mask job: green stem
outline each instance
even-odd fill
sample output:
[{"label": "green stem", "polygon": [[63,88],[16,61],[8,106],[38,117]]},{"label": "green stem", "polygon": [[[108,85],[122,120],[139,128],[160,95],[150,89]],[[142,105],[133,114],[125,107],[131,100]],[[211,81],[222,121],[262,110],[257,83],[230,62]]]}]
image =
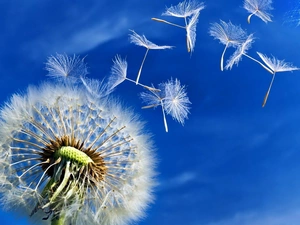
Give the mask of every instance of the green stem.
[{"label": "green stem", "polygon": [[52,225],[64,225],[65,220],[65,216],[63,215],[59,215],[61,216],[54,218],[56,219],[52,219],[51,224]]}]

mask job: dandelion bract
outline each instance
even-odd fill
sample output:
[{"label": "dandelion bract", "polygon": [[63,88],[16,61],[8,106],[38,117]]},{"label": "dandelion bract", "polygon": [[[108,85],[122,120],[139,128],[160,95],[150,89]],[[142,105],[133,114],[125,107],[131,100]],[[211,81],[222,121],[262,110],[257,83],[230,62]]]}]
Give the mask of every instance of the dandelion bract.
[{"label": "dandelion bract", "polygon": [[243,6],[250,14],[247,19],[248,23],[250,23],[251,18],[254,14],[255,15],[264,21],[265,23],[273,21],[271,20],[271,16],[273,16],[268,12],[273,9],[272,4],[272,0],[244,0],[244,6]]},{"label": "dandelion bract", "polygon": [[1,177],[0,181],[2,197],[0,202],[7,208],[18,208],[35,218],[41,218],[39,224],[45,223],[54,225],[73,224],[102,224],[111,225],[126,224],[144,216],[145,209],[152,200],[152,193],[155,161],[153,155],[153,145],[147,134],[143,130],[143,124],[136,115],[123,107],[111,97],[93,98],[85,86],[96,87],[100,84],[93,84],[93,80],[89,80],[85,85],[80,84],[68,85],[64,83],[45,83],[37,87],[29,87],[26,93],[13,95],[0,111],[0,131]]}]

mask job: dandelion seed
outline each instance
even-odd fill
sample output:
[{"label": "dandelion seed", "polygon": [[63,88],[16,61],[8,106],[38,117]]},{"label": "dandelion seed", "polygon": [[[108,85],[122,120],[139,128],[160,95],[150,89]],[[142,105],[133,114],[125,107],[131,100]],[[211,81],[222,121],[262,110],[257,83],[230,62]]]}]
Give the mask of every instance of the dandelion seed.
[{"label": "dandelion seed", "polygon": [[108,96],[112,91],[104,81],[100,81],[96,79],[92,79],[85,77],[80,77],[82,83],[85,87],[90,95],[92,96],[90,97],[102,98]]},{"label": "dandelion seed", "polygon": [[62,81],[67,82],[73,83],[80,79],[80,77],[86,77],[84,76],[88,74],[87,69],[85,62],[84,64],[84,59],[81,59],[79,56],[73,55],[73,57],[68,56],[65,54],[58,54],[57,52],[56,56],[49,56],[48,61],[47,60],[45,69],[49,72],[48,76],[49,76]]},{"label": "dandelion seed", "polygon": [[127,69],[128,65],[126,59],[122,59],[118,54],[113,61],[113,65],[111,68],[111,75],[109,78],[108,85],[111,90],[113,89],[120,84],[126,79],[127,75]]},{"label": "dandelion seed", "polygon": [[254,41],[254,39],[253,34],[250,34],[244,42],[238,46],[236,50],[231,57],[227,61],[227,65],[226,63],[225,69],[232,69],[232,67],[234,64],[238,65],[239,61],[241,61],[243,55],[247,57],[250,57],[247,55],[247,51],[251,48],[251,46]]},{"label": "dandelion seed", "polygon": [[262,107],[264,107],[267,101],[271,88],[273,84],[274,79],[277,72],[286,72],[290,71],[299,70],[300,68],[296,67],[295,67],[289,63],[288,63],[283,60],[279,60],[274,57],[270,58],[269,58],[265,55],[259,52],[257,52],[257,53],[262,60],[272,71],[273,72],[272,79],[269,86],[268,90],[264,98],[263,102]]},{"label": "dandelion seed", "polygon": [[[161,106],[162,108],[163,121],[164,123],[165,131],[168,132],[168,125],[167,123],[165,110],[163,102],[164,96],[164,89],[159,89],[161,90],[160,92],[156,92],[149,90],[149,92],[142,92],[140,95],[142,101],[147,105],[142,107],[143,109],[152,108],[156,108],[157,106]],[[159,87],[160,88],[161,88],[160,84]]]},{"label": "dandelion seed", "polygon": [[165,11],[162,15],[177,17],[182,18],[186,18],[193,15],[195,12],[199,12],[205,8],[205,6],[203,2],[200,2],[193,0],[186,1],[186,0],[182,2],[175,6],[172,6],[166,9],[166,13]]},{"label": "dandelion seed", "polygon": [[[183,26],[164,20],[157,18],[153,18],[151,19],[155,21],[164,23],[181,28],[186,30],[187,38],[186,36],[187,48],[188,52],[193,52],[195,44],[196,36],[196,26],[201,9],[202,11],[205,7],[205,6],[203,2],[200,3],[194,0],[185,1],[187,0],[184,1],[179,3],[178,5],[167,8],[165,12],[161,15],[170,16],[181,18],[184,18],[185,24],[185,26]],[[192,17],[188,20],[187,19],[188,17]]]},{"label": "dandelion seed", "polygon": [[196,38],[196,27],[198,20],[198,19],[200,12],[195,12],[195,13],[190,19],[188,24],[186,28],[187,36],[187,44],[188,52],[193,52],[195,46]]},{"label": "dandelion seed", "polygon": [[251,47],[251,46],[254,41],[254,39],[253,34],[250,34],[246,40],[242,44],[237,47],[237,49],[229,59],[228,61],[227,59],[227,65],[226,63],[225,69],[232,69],[232,67],[235,63],[237,66],[240,60],[241,60],[242,56],[245,56],[250,59],[259,64],[265,69],[272,74],[274,72],[262,63],[256,59],[248,55],[247,52]]},{"label": "dandelion seed", "polygon": [[151,42],[143,35],[142,36],[138,35],[135,31],[131,30],[132,34],[129,34],[131,43],[133,43],[139,46],[145,47],[147,49],[142,62],[137,76],[136,83],[137,84],[139,83],[139,79],[142,71],[143,66],[149,50],[152,49],[157,49],[155,50],[164,49],[169,49],[173,48],[173,46],[169,46],[163,45],[165,46],[159,46]]},{"label": "dandelion seed", "polygon": [[162,85],[164,85],[164,90],[165,95],[164,102],[164,106],[167,113],[168,114],[169,114],[176,120],[183,125],[184,124],[184,120],[188,118],[189,111],[191,102],[190,102],[188,97],[187,96],[186,90],[185,86],[181,86],[180,82],[178,79],[172,80],[172,79]]},{"label": "dandelion seed", "polygon": [[[108,80],[107,86],[108,92],[111,92],[113,89],[124,81],[127,80],[131,82],[135,83],[137,82],[129,78],[127,78],[127,69],[128,65],[126,59],[122,59],[118,54],[113,61],[113,65],[111,68],[111,74]],[[136,84],[139,85],[147,89],[154,91],[161,91],[159,90],[139,83]]]},{"label": "dandelion seed", "polygon": [[215,23],[211,24],[211,26],[209,30],[210,35],[214,37],[214,39],[218,39],[221,43],[225,45],[225,47],[222,53],[220,67],[221,65],[221,71],[223,71],[223,66],[224,56],[226,51],[228,47],[237,47],[243,43],[247,38],[246,32],[239,26],[233,25],[230,21],[227,23],[221,20],[220,21],[220,25],[219,23]]},{"label": "dandelion seed", "polygon": [[145,92],[141,93],[141,98],[146,105],[142,108],[156,108],[157,106],[161,106],[163,115],[164,124],[166,132],[168,132],[168,127],[166,119],[166,114],[171,115],[173,119],[184,125],[184,120],[188,118],[189,111],[191,102],[190,102],[186,92],[185,86],[181,85],[179,80],[175,78],[175,81],[172,79],[164,83],[159,84],[159,89],[162,91],[158,93],[152,92]]},{"label": "dandelion seed", "polygon": [[[134,114],[125,109],[117,102],[110,98],[91,98],[88,89],[79,84],[71,86],[63,83],[53,84],[46,83],[38,87],[30,87],[24,95],[15,95],[0,109],[0,153],[1,157],[0,166],[1,204],[8,208],[18,207],[33,217],[40,217],[52,224],[70,224],[74,225],[85,224],[113,224],[117,225],[129,223],[142,217],[147,206],[152,200],[152,195],[154,171],[154,161],[151,142],[148,135],[144,134],[142,129],[143,125]],[[91,88],[98,85],[91,84]]]},{"label": "dandelion seed", "polygon": [[298,67],[294,67],[291,63],[288,63],[283,60],[279,60],[274,57],[270,58],[263,54],[259,52],[257,52],[257,53],[262,60],[273,72],[273,73],[282,72],[286,72],[290,71],[299,70],[299,68]]},{"label": "dandelion seed", "polygon": [[268,22],[272,22],[271,17],[272,16],[268,11],[272,10],[273,9],[271,5],[272,4],[272,0],[244,0],[244,6],[243,6],[250,14],[247,19],[248,23],[250,23],[251,18],[254,14],[255,15],[261,19],[266,23]]}]

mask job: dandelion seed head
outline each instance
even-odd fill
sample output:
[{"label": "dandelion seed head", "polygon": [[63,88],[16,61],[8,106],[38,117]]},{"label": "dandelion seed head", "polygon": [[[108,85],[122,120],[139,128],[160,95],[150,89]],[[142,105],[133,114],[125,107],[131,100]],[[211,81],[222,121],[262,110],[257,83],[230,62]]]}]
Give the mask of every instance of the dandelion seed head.
[{"label": "dandelion seed head", "polygon": [[153,145],[148,135],[143,132],[143,123],[131,112],[125,109],[120,103],[110,98],[91,98],[90,94],[84,86],[79,85],[73,86],[62,84],[55,84],[46,83],[38,87],[29,87],[24,95],[14,94],[0,111],[0,152],[3,157],[0,162],[1,174],[1,204],[8,208],[19,208],[34,218],[45,218],[39,224],[52,222],[62,218],[66,224],[100,224],[126,224],[142,217],[147,206],[152,200],[154,169]]},{"label": "dandelion seed head", "polygon": [[45,69],[49,72],[48,75],[49,76],[58,80],[61,81],[73,83],[79,80],[81,78],[79,77],[84,77],[88,74],[86,64],[84,63],[84,59],[82,59],[78,56],[74,55],[72,57],[65,54],[58,54],[57,52],[56,56],[50,56],[47,61]]}]

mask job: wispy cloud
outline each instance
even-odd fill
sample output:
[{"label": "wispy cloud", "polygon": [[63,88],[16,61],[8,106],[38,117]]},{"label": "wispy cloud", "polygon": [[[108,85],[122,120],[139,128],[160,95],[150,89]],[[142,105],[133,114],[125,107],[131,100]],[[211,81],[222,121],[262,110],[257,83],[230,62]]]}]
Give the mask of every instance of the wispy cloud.
[{"label": "wispy cloud", "polygon": [[64,30],[66,30],[69,24],[65,24],[65,26],[58,27],[55,34],[45,33],[36,38],[31,41],[25,46],[24,51],[31,52],[31,57],[35,56],[40,57],[40,55],[48,55],[57,52],[73,53],[78,54],[92,49],[120,35],[126,31],[128,26],[128,21],[126,17],[122,17],[118,19],[118,23],[114,25],[108,21],[99,21],[99,23],[96,23],[89,26],[78,27],[78,29],[71,31],[67,34]]},{"label": "wispy cloud", "polygon": [[189,183],[196,180],[197,178],[197,172],[187,171],[182,173],[174,177],[161,181],[160,188],[161,191],[167,190],[175,188],[180,188],[180,187]]},{"label": "wispy cloud", "polygon": [[[128,29],[132,29],[137,25],[149,19],[151,14],[148,9],[132,10],[131,14],[128,9],[132,9],[132,5],[136,4],[136,1],[130,0],[123,2],[118,2],[90,0],[87,2],[80,2],[42,1],[32,1],[22,3],[22,7],[16,7],[13,3],[6,2],[0,10],[0,14],[5,14],[7,19],[0,21],[0,25],[4,34],[0,39],[2,43],[12,42],[15,50],[32,58],[42,58],[56,52],[64,52],[68,54],[76,53],[77,54],[85,52],[94,48],[108,41],[123,35],[127,37]],[[30,6],[34,4],[35,8]],[[125,42],[128,38],[124,38]]]}]

